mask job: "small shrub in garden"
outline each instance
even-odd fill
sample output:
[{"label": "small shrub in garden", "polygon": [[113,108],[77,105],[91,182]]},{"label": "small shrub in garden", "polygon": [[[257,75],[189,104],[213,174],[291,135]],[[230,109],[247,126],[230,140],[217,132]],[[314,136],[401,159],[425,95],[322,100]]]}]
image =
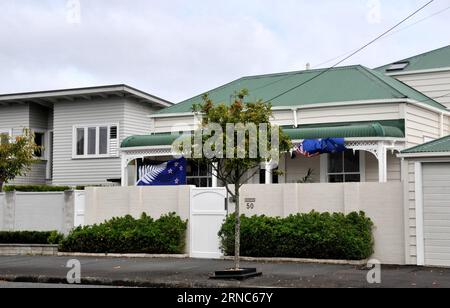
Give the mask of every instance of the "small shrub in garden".
[{"label": "small shrub in garden", "polygon": [[[256,216],[250,217],[242,216],[241,227],[241,252],[243,256],[254,257],[306,258],[323,259],[337,259],[358,260],[367,259],[373,254],[374,244],[372,231],[373,223],[363,212],[346,215],[338,213],[322,213],[312,212],[308,214],[292,215],[286,218],[278,218],[262,216]],[[231,215],[225,222],[219,234],[223,251],[227,255],[234,255],[234,224],[235,216]]]},{"label": "small shrub in garden", "polygon": [[135,219],[131,216],[127,216],[120,218],[114,218],[104,223],[92,226],[80,227],[72,231],[62,242],[60,246],[60,250],[66,252],[93,253],[136,253],[159,254],[180,254],[184,252],[186,234],[187,226],[187,222],[181,220],[181,218],[172,213],[155,220],[145,214],[142,215],[140,219]]},{"label": "small shrub in garden", "polygon": [[6,186],[4,187],[4,191],[9,192],[15,191],[20,192],[62,192],[66,191],[71,190],[71,187],[65,186],[59,186],[39,185],[22,185],[14,186],[10,185],[12,186]]},{"label": "small shrub in garden", "polygon": [[43,245],[50,244],[58,244],[62,240],[63,236],[56,231],[43,232],[25,231],[20,231],[16,232],[0,232],[0,244],[39,244]]}]

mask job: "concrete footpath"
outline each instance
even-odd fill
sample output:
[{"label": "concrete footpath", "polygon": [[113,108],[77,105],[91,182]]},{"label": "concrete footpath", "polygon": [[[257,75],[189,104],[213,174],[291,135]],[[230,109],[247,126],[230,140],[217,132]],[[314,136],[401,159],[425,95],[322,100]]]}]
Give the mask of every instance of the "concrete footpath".
[{"label": "concrete footpath", "polygon": [[92,285],[185,288],[199,287],[218,288],[228,287],[232,288],[249,287],[285,287],[310,288],[314,287],[363,288],[383,287],[404,288],[416,287],[437,288],[450,288],[450,269],[386,266],[382,266],[381,271],[382,284],[368,284],[367,279],[368,270],[359,266],[339,265],[256,263],[243,262],[243,267],[255,267],[263,272],[263,276],[242,282],[234,281],[222,281],[210,280],[209,276],[214,272],[232,267],[232,262],[219,260],[175,259],[143,259],[71,257],[0,257],[0,281],[46,283],[65,283],[68,270],[65,266],[70,259],[78,259],[81,264],[82,284]]}]

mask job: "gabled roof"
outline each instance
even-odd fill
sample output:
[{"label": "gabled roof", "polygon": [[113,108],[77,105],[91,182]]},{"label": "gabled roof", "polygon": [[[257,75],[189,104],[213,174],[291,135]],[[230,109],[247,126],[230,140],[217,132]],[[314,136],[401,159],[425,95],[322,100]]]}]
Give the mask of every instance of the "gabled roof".
[{"label": "gabled roof", "polygon": [[[216,103],[223,103],[230,104],[235,93],[245,88],[249,90],[250,94],[249,100],[253,101],[261,99],[265,101],[271,100],[273,107],[283,107],[304,106],[322,103],[400,99],[413,99],[440,109],[446,109],[444,106],[405,84],[393,78],[365,67],[357,65],[333,68],[323,74],[324,69],[292,72],[276,74],[244,77],[232,82],[207,92],[212,100]],[[202,102],[202,94],[160,111],[156,115],[186,113],[190,112],[193,104]],[[272,100],[276,96],[322,73],[321,76],[292,91]]]},{"label": "gabled roof", "polygon": [[77,98],[84,99],[89,99],[93,97],[126,96],[135,98],[142,102],[146,103],[155,104],[161,107],[168,107],[173,105],[173,103],[124,84],[117,85],[111,85],[94,87],[78,88],[57,90],[33,92],[18,93],[10,94],[0,94],[0,105],[9,103],[22,102],[54,103],[61,101],[73,100]]},{"label": "gabled roof", "polygon": [[431,153],[448,153],[450,156],[450,136],[448,136],[443,138],[432,141],[403,151],[402,150],[401,154],[409,154],[424,153],[422,154]]},{"label": "gabled roof", "polygon": [[[439,69],[441,68],[446,69],[450,69],[450,45],[434,50],[389,64],[378,68],[375,70],[385,73],[394,73],[398,74],[403,73],[426,70]],[[398,69],[389,70],[394,64],[399,64]]]}]

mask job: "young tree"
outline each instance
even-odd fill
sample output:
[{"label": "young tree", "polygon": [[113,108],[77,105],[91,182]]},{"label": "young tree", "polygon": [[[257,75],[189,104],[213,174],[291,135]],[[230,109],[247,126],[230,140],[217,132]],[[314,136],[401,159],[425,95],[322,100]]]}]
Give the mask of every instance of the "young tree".
[{"label": "young tree", "polygon": [[34,137],[28,130],[25,130],[22,136],[12,138],[4,134],[0,135],[0,192],[3,192],[3,185],[14,179],[18,176],[23,176],[30,170],[31,166],[36,160],[34,156],[35,152],[41,151],[41,148],[35,144]]},{"label": "young tree", "polygon": [[281,153],[289,151],[292,147],[291,141],[282,131],[279,127],[270,125],[270,119],[272,115],[272,108],[270,104],[259,101],[246,103],[245,99],[248,95],[248,90],[242,90],[236,97],[232,105],[221,104],[215,105],[208,95],[203,96],[203,103],[193,106],[193,111],[202,117],[202,127],[195,132],[187,144],[185,139],[180,139],[181,144],[176,144],[175,148],[181,148],[184,156],[206,166],[219,181],[224,185],[235,202],[236,206],[235,214],[236,218],[235,227],[235,270],[240,270],[240,189],[250,179],[259,173],[260,166],[266,163],[277,164]]}]

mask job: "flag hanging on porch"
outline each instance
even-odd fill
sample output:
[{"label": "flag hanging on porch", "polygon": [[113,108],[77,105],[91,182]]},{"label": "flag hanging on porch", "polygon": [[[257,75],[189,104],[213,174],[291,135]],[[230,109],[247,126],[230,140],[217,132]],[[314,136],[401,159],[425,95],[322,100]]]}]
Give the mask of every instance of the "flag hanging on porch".
[{"label": "flag hanging on porch", "polygon": [[182,159],[173,160],[157,165],[143,165],[138,167],[138,179],[137,186],[165,186],[186,185],[186,170],[187,164],[185,158],[180,158]]},{"label": "flag hanging on porch", "polygon": [[347,149],[345,145],[345,138],[325,138],[327,139],[308,140],[304,140],[300,146],[296,146],[291,152],[292,158],[296,158],[298,156],[302,156],[310,158],[318,156],[322,154],[335,153],[341,153],[346,151]]}]

